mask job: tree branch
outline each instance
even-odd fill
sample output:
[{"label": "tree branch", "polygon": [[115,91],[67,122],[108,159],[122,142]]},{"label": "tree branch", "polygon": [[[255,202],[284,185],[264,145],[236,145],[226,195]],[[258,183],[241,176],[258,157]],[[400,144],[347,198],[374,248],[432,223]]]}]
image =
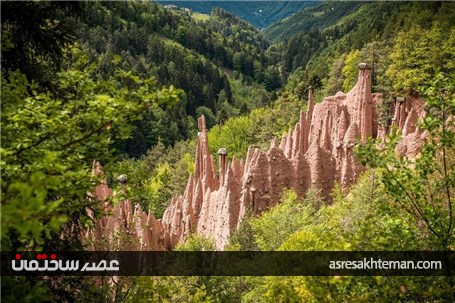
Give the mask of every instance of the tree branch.
[{"label": "tree branch", "polygon": [[26,147],[22,148],[18,150],[13,154],[16,156],[18,156],[23,152],[30,149],[35,147],[39,145],[45,141],[49,139],[50,139],[53,134],[54,133],[48,133],[42,137],[37,141],[34,143]]},{"label": "tree branch", "polygon": [[93,131],[78,139],[71,141],[67,143],[62,146],[62,149],[66,149],[72,145],[79,143],[89,138],[99,132],[111,122],[109,121],[107,122],[106,122],[99,127]]},{"label": "tree branch", "polygon": [[423,219],[430,231],[433,232],[439,239],[440,237],[439,233],[436,232],[431,225],[428,219],[423,212],[417,202],[413,200],[409,193],[406,189],[396,177],[390,170],[387,166],[387,169],[388,173],[392,176],[399,186],[401,188],[408,198],[413,206],[417,211],[422,219]]}]

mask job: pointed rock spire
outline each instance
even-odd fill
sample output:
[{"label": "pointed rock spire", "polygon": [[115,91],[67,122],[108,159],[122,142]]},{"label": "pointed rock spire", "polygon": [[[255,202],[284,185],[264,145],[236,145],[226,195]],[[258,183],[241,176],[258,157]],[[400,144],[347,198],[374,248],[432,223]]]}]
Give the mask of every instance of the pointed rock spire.
[{"label": "pointed rock spire", "polygon": [[[365,64],[360,64],[358,82],[348,94],[340,93],[326,98],[318,104],[314,104],[312,87],[308,92],[308,111],[300,113],[299,122],[282,136],[280,144],[277,138],[272,139],[269,151],[265,152],[249,146],[245,163],[234,158],[229,165],[227,158],[227,150],[219,149],[219,179],[217,175],[215,162],[209,150],[205,120],[202,115],[198,120],[199,129],[195,159],[195,174],[189,177],[184,194],[173,196],[161,219],[155,219],[154,215],[137,208],[133,209],[130,199],[124,200],[114,206],[110,206],[106,198],[112,193],[104,179],[95,189],[94,197],[105,202],[105,206],[112,208],[111,215],[103,217],[95,225],[95,229],[86,233],[94,240],[92,245],[97,249],[127,248],[149,250],[170,250],[192,233],[196,232],[215,239],[216,249],[223,249],[228,242],[229,237],[240,224],[246,214],[252,212],[256,214],[271,208],[280,201],[282,192],[285,188],[293,188],[300,197],[312,186],[320,188],[327,201],[335,179],[339,181],[345,191],[355,180],[363,169],[356,160],[352,148],[358,142],[378,133],[376,106],[380,101],[381,95],[371,93],[371,69]],[[397,147],[397,153],[405,155],[416,155],[426,134],[417,129],[416,121],[424,115],[422,102],[406,101],[396,103],[394,122],[406,135]],[[103,176],[100,164],[94,161],[93,168],[94,175]],[[116,236],[120,232],[121,237]]]}]

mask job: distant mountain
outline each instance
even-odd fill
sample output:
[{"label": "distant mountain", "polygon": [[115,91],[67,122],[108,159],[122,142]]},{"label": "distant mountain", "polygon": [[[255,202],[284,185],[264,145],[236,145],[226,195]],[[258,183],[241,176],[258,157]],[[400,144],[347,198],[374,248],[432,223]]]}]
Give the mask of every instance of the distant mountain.
[{"label": "distant mountain", "polygon": [[260,29],[264,28],[275,22],[288,17],[293,14],[307,7],[310,7],[318,4],[318,1],[244,1],[240,0],[222,1],[190,1],[168,0],[163,0],[158,2],[164,5],[169,5],[173,4],[180,8],[184,7],[200,13],[209,14],[214,7],[219,7],[247,21]]},{"label": "distant mountain", "polygon": [[307,7],[287,18],[281,19],[267,27],[264,31],[264,33],[269,40],[273,42],[281,41],[297,33],[311,31],[315,29],[322,29],[337,23],[339,20],[353,12],[366,2],[355,1],[353,2],[326,2],[317,6]]}]

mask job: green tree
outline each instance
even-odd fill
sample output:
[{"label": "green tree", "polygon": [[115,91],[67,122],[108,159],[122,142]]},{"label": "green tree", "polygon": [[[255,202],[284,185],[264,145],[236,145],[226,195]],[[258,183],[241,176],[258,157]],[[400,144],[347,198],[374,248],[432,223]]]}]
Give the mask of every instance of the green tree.
[{"label": "green tree", "polygon": [[290,190],[283,193],[283,196],[279,204],[274,207],[257,218],[252,218],[250,222],[256,244],[260,250],[269,251],[275,250],[293,233],[301,229],[308,221],[310,216],[317,212],[315,207],[322,199],[315,189],[311,189],[307,195],[308,199],[302,201],[298,201],[296,193]]},{"label": "green tree", "polygon": [[[172,87],[157,90],[154,79],[143,80],[132,74],[120,70],[109,80],[92,80],[94,67],[83,68],[87,61],[81,55],[76,66],[58,74],[57,87],[67,93],[61,97],[56,99],[46,92],[40,92],[37,84],[30,84],[20,72],[11,72],[8,78],[3,78],[2,93],[2,143],[1,154],[3,171],[1,176],[2,198],[2,249],[61,249],[79,247],[79,232],[89,221],[86,211],[87,208],[97,209],[95,202],[86,195],[97,183],[91,174],[91,165],[94,159],[105,162],[112,158],[111,144],[114,138],[122,139],[129,136],[132,129],[131,122],[139,117],[141,112],[151,110],[160,105],[175,104],[179,91]],[[128,87],[119,87],[120,80],[129,83]]]},{"label": "green tree", "polygon": [[213,239],[207,238],[203,236],[195,234],[192,234],[191,236],[187,238],[184,242],[177,245],[175,249],[177,251],[214,251],[215,249],[215,244]]},{"label": "green tree", "polygon": [[347,55],[345,59],[344,66],[342,69],[342,73],[344,78],[343,85],[343,92],[347,92],[354,86],[357,81],[358,74],[358,70],[357,66],[360,62],[360,50],[354,50]]},{"label": "green tree", "polygon": [[267,67],[267,68],[264,73],[264,84],[267,90],[269,91],[273,91],[281,87],[282,85],[282,80],[279,71],[276,67],[271,66]]},{"label": "green tree", "polygon": [[[339,186],[335,186],[332,195],[334,202],[330,205],[323,205],[319,210],[308,217],[300,229],[288,236],[278,250],[291,251],[311,251],[350,250],[357,251],[380,250],[424,250],[433,248],[433,243],[428,239],[426,231],[421,229],[418,220],[395,203],[382,182],[380,171],[370,169],[365,172],[351,188],[348,196],[344,195]],[[450,277],[343,277],[269,277],[255,284],[255,288],[264,290],[256,294],[265,302],[287,301],[292,302],[331,302],[335,301],[348,302],[392,302],[400,301],[451,302],[451,292]]]},{"label": "green tree", "polygon": [[146,190],[150,192],[150,198],[151,198],[149,210],[153,213],[155,217],[161,217],[165,209],[166,209],[168,200],[172,197],[172,195],[168,187],[171,172],[171,168],[169,163],[165,162],[165,163],[158,165],[153,176],[149,180],[145,187]]},{"label": "green tree", "polygon": [[326,95],[333,95],[337,92],[343,89],[344,79],[345,81],[344,74],[342,71],[344,66],[345,58],[344,54],[337,59],[333,62],[329,75],[327,83],[325,86],[325,91]]},{"label": "green tree", "polygon": [[73,17],[80,18],[84,15],[80,3],[74,2],[28,1],[20,2],[6,2],[1,5],[2,14],[1,39],[2,54],[1,59],[1,70],[6,73],[18,69],[27,76],[29,81],[33,80],[38,81],[42,86],[50,87],[54,74],[61,66],[64,57],[63,48],[70,43],[74,42],[76,38],[76,28],[73,23]]},{"label": "green tree", "polygon": [[[95,66],[88,64],[87,58],[74,48],[70,48],[68,57],[73,57],[73,65],[56,75],[53,86],[59,92],[57,97],[45,88],[27,80],[25,75],[18,71],[2,74],[2,131],[1,135],[2,145],[0,149],[2,170],[1,181],[2,198],[1,229],[2,250],[72,250],[83,249],[80,237],[82,233],[92,222],[93,217],[89,216],[87,210],[91,210],[96,219],[101,213],[100,204],[89,194],[100,181],[92,175],[91,168],[94,158],[106,163],[113,159],[112,144],[114,140],[129,137],[132,129],[131,122],[139,118],[141,113],[176,103],[179,91],[171,87],[158,90],[153,79],[143,79],[119,69],[106,81],[95,76]],[[46,301],[68,302],[83,301],[88,302],[107,295],[106,287],[93,287],[93,281],[79,277],[51,277],[45,280],[38,277],[3,277],[2,282],[2,300],[13,302],[35,302]],[[120,83],[129,83],[123,88]]]},{"label": "green tree", "polygon": [[411,90],[429,81],[439,72],[445,72],[449,74],[454,72],[454,62],[455,46],[452,42],[454,41],[455,29],[446,30],[442,28],[438,22],[434,22],[430,29],[426,29],[418,25],[414,25],[408,30],[399,32],[396,38],[394,47],[390,55],[391,63],[387,71],[387,75],[391,78],[395,90]]}]

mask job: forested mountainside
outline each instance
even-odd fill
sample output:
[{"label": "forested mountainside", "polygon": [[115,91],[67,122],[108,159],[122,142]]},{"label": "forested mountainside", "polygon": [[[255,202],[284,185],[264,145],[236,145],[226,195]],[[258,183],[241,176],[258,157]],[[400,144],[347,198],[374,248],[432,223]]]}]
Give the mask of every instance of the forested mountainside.
[{"label": "forested mountainside", "polygon": [[158,2],[164,5],[174,5],[180,8],[188,8],[196,12],[206,14],[210,14],[214,8],[220,8],[237,16],[250,23],[256,27],[262,29],[275,22],[283,19],[306,7],[317,5],[319,1],[246,1],[242,0],[228,1],[196,1],[164,0]]},{"label": "forested mountainside", "polygon": [[[111,215],[104,205],[118,208],[127,200],[160,221],[172,198],[179,202],[191,175],[200,174],[201,167],[194,167],[196,144],[207,149],[195,159],[211,168],[215,179],[220,168],[207,162],[211,155],[217,157],[220,148],[226,148],[228,161],[251,158],[264,160],[271,145],[277,149],[276,137],[292,138],[294,125],[303,125],[312,106],[308,106],[308,87],[312,85],[318,114],[327,130],[350,125],[348,142],[324,145],[335,133],[312,133],[314,154],[307,154],[312,163],[320,163],[325,146],[342,146],[332,154],[342,153],[348,143],[352,158],[365,172],[346,189],[336,182],[319,184],[317,174],[311,179],[294,176],[286,182],[311,186],[306,193],[285,189],[280,197],[271,189],[279,204],[255,215],[247,212],[232,236],[222,240],[226,250],[359,250],[454,250],[454,193],[455,36],[455,4],[451,2],[326,2],[307,8],[266,28],[263,32],[246,22],[247,18],[216,8],[208,16],[178,8],[169,9],[149,1],[78,2],[2,1],[1,6],[1,131],[1,240],[2,250],[56,251],[88,249],[84,237],[100,218]],[[129,277],[120,279],[71,277],[2,277],[2,302],[145,302],[149,301],[210,302],[453,302],[453,277],[339,277]],[[383,133],[386,142],[356,141],[359,125],[346,120],[352,113],[354,121],[365,121],[355,109],[343,118],[346,96],[338,91],[350,92],[359,77],[358,64],[371,71],[372,98],[352,93],[350,99],[374,100],[377,126]],[[176,246],[176,250],[214,250],[216,241],[194,233]],[[397,146],[409,135],[423,147],[416,158],[396,157]],[[96,199],[96,186],[109,186],[113,193],[104,204]],[[200,143],[196,118],[205,116],[204,142]],[[104,175],[92,174],[94,159],[102,163]],[[295,4],[270,4],[272,13],[281,6],[290,10]],[[268,170],[268,176],[292,174],[292,170],[280,172]],[[294,151],[289,143],[281,150]],[[172,220],[177,226],[184,221]]]},{"label": "forested mountainside", "polygon": [[201,114],[206,114],[210,120],[210,125],[236,114],[245,113],[266,101],[261,99],[254,104],[242,102],[232,90],[228,78],[242,79],[249,83],[258,94],[258,98],[266,98],[267,92],[253,87],[253,82],[264,83],[267,90],[276,89],[276,83],[269,78],[278,76],[278,70],[269,67],[268,59],[263,52],[268,46],[268,42],[257,29],[236,17],[217,8],[206,21],[198,21],[185,11],[167,10],[156,4],[145,2],[114,2],[110,3],[86,3],[86,21],[78,29],[79,42],[92,61],[96,61],[99,75],[108,76],[117,64],[126,70],[135,72],[140,77],[154,77],[160,85],[172,85],[183,90],[179,103],[168,111],[157,111],[138,122],[132,138],[117,146],[119,150],[134,156],[145,154],[148,148],[155,145],[160,138],[166,146],[188,138],[195,133],[194,118]]},{"label": "forested mountainside", "polygon": [[339,20],[353,12],[359,7],[366,4],[358,1],[343,1],[337,2],[333,1],[329,1],[316,6],[303,9],[287,18],[282,19],[272,24],[265,28],[264,33],[267,37],[269,39],[274,42],[288,38],[293,35],[300,32],[308,32],[315,29],[323,29],[334,24]]},{"label": "forested mountainside", "polygon": [[[330,6],[340,5],[345,8],[355,5],[356,9],[335,22],[328,12],[327,19],[320,19],[326,26],[320,29],[318,23],[313,28],[311,18],[305,20],[310,21],[303,28],[309,28],[269,47],[269,53],[277,52],[282,54],[282,75],[288,77],[287,88],[299,92],[299,87],[290,88],[297,82],[304,88],[311,84],[322,87],[323,95],[335,94],[339,90],[348,91],[356,82],[356,64],[361,61],[371,64],[375,69],[373,85],[375,89],[386,94],[402,90],[408,90],[425,80],[437,70],[448,71],[452,70],[453,47],[454,5],[442,2],[420,3],[402,2],[397,3],[387,2],[348,3],[330,2],[317,7],[308,9],[303,12],[332,11]],[[283,25],[283,30],[291,26]],[[415,62],[416,55],[420,60]],[[436,50],[436,44],[441,47]],[[403,73],[400,69],[407,70]]]}]

